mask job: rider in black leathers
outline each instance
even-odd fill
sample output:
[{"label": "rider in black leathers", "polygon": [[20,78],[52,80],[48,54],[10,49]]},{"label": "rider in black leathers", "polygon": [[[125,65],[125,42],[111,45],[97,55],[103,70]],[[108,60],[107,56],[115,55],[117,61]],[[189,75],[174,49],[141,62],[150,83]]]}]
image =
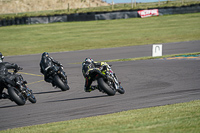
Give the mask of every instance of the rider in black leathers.
[{"label": "rider in black leathers", "polygon": [[3,92],[3,91],[5,87],[4,83],[6,82],[10,82],[8,81],[12,82],[14,80],[16,84],[19,84],[19,77],[16,75],[14,75],[8,72],[8,69],[13,69],[18,70],[19,68],[17,64],[7,62],[3,62],[4,57],[0,51],[0,99],[4,98],[3,99],[9,98],[9,95]]},{"label": "rider in black leathers", "polygon": [[62,66],[62,64],[55,60],[51,57],[49,55],[47,52],[44,52],[42,55],[40,63],[40,71],[43,75],[44,73],[44,80],[47,82],[52,83],[52,86],[54,86],[56,85],[52,82],[53,78],[52,76],[48,74],[48,69],[50,68],[55,64],[59,66]]},{"label": "rider in black leathers", "polygon": [[87,58],[86,58],[84,62],[82,64],[82,72],[85,79],[85,84],[84,88],[85,92],[90,92],[96,89],[98,89],[98,86],[96,85],[91,86],[91,85],[95,78],[93,77],[96,75],[92,75],[92,71],[95,71],[94,67],[95,68],[101,68],[99,67],[103,68],[102,62],[93,62],[95,61],[91,58],[89,57]]}]

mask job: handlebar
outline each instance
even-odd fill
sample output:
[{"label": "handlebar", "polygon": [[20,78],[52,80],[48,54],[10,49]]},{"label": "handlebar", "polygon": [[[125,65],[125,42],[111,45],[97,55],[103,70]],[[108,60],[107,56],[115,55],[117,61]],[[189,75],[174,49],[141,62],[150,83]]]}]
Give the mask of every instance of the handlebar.
[{"label": "handlebar", "polygon": [[16,73],[20,70],[23,70],[23,68],[19,67],[16,69],[14,69],[14,73]]},{"label": "handlebar", "polygon": [[23,70],[23,68],[19,67],[18,66],[18,70]]}]

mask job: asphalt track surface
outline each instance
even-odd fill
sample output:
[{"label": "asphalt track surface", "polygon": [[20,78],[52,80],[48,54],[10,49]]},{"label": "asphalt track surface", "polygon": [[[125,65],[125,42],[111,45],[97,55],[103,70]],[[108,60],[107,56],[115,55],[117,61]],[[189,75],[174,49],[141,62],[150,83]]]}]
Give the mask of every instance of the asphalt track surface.
[{"label": "asphalt track surface", "polygon": [[[117,48],[100,49],[92,50],[68,52],[50,53],[51,56],[62,63],[67,74],[69,85],[71,89],[65,92],[63,92],[58,89],[53,88],[50,84],[43,81],[43,77],[40,72],[39,67],[39,63],[41,58],[41,54],[18,56],[11,56],[5,57],[5,61],[16,63],[20,66],[24,68],[21,72],[22,76],[27,80],[29,89],[32,89],[37,99],[37,103],[33,104],[28,101],[24,106],[18,106],[13,102],[6,99],[0,100],[0,130],[10,129],[13,128],[40,124],[75,119],[92,116],[101,115],[123,111],[142,108],[178,103],[187,102],[194,100],[200,99],[200,60],[164,60],[160,59],[152,60],[130,61],[124,62],[112,62],[112,67],[122,84],[122,85],[126,91],[124,95],[118,94],[114,96],[109,96],[96,90],[90,93],[86,93],[83,89],[84,83],[84,79],[81,72],[81,64],[72,64],[74,63],[81,62],[87,57],[93,57],[96,61],[105,60],[151,56],[152,45],[145,45],[141,46],[136,46]],[[196,52],[200,52],[200,41],[193,41],[189,42],[183,42],[163,44],[163,55],[186,53]]]}]

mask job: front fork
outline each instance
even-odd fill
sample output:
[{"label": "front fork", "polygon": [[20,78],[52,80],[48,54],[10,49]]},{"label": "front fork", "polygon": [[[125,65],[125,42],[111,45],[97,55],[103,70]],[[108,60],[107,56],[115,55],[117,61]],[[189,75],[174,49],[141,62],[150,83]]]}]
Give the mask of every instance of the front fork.
[{"label": "front fork", "polygon": [[26,85],[22,85],[21,88],[22,91],[25,95],[26,93],[27,98],[31,96],[32,92],[33,91],[29,89]]},{"label": "front fork", "polygon": [[[112,80],[113,83],[116,90],[118,90],[120,87],[120,83],[119,83],[117,78],[115,74],[110,74],[112,75],[108,76],[109,78],[108,79]],[[111,79],[111,77],[112,77],[112,78]]]},{"label": "front fork", "polygon": [[65,73],[61,67],[60,70],[58,72],[62,77],[63,79],[67,80],[67,77]]}]

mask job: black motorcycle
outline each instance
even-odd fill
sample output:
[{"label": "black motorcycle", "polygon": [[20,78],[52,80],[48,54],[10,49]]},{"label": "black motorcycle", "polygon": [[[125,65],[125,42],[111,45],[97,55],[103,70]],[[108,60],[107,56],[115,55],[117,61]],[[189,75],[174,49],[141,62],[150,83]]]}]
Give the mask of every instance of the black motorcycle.
[{"label": "black motorcycle", "polygon": [[108,65],[105,61],[104,64],[102,68],[95,68],[89,72],[91,73],[89,74],[94,75],[91,77],[94,77],[94,80],[97,80],[98,86],[99,91],[107,94],[110,96],[112,96],[116,94],[116,92],[121,93],[119,94],[124,94],[125,92],[125,91],[121,85],[121,83],[119,82],[117,77],[110,67],[112,65]]},{"label": "black motorcycle", "polygon": [[52,77],[52,81],[55,86],[59,88],[63,91],[66,91],[70,89],[68,85],[67,78],[67,76],[64,71],[63,66],[59,66],[55,64],[55,65],[52,66],[54,67],[50,67],[47,71],[49,77]]},{"label": "black motorcycle", "polygon": [[20,70],[22,70],[22,68],[18,68],[13,71],[13,75],[18,77],[19,80],[16,84],[16,81],[7,79],[5,79],[4,84],[5,88],[7,88],[9,97],[10,97],[10,100],[15,102],[16,104],[20,106],[25,104],[28,99],[31,103],[36,103],[36,99],[32,92],[33,91],[29,89],[26,84],[28,83],[23,79],[22,75],[18,74],[15,74]]}]

